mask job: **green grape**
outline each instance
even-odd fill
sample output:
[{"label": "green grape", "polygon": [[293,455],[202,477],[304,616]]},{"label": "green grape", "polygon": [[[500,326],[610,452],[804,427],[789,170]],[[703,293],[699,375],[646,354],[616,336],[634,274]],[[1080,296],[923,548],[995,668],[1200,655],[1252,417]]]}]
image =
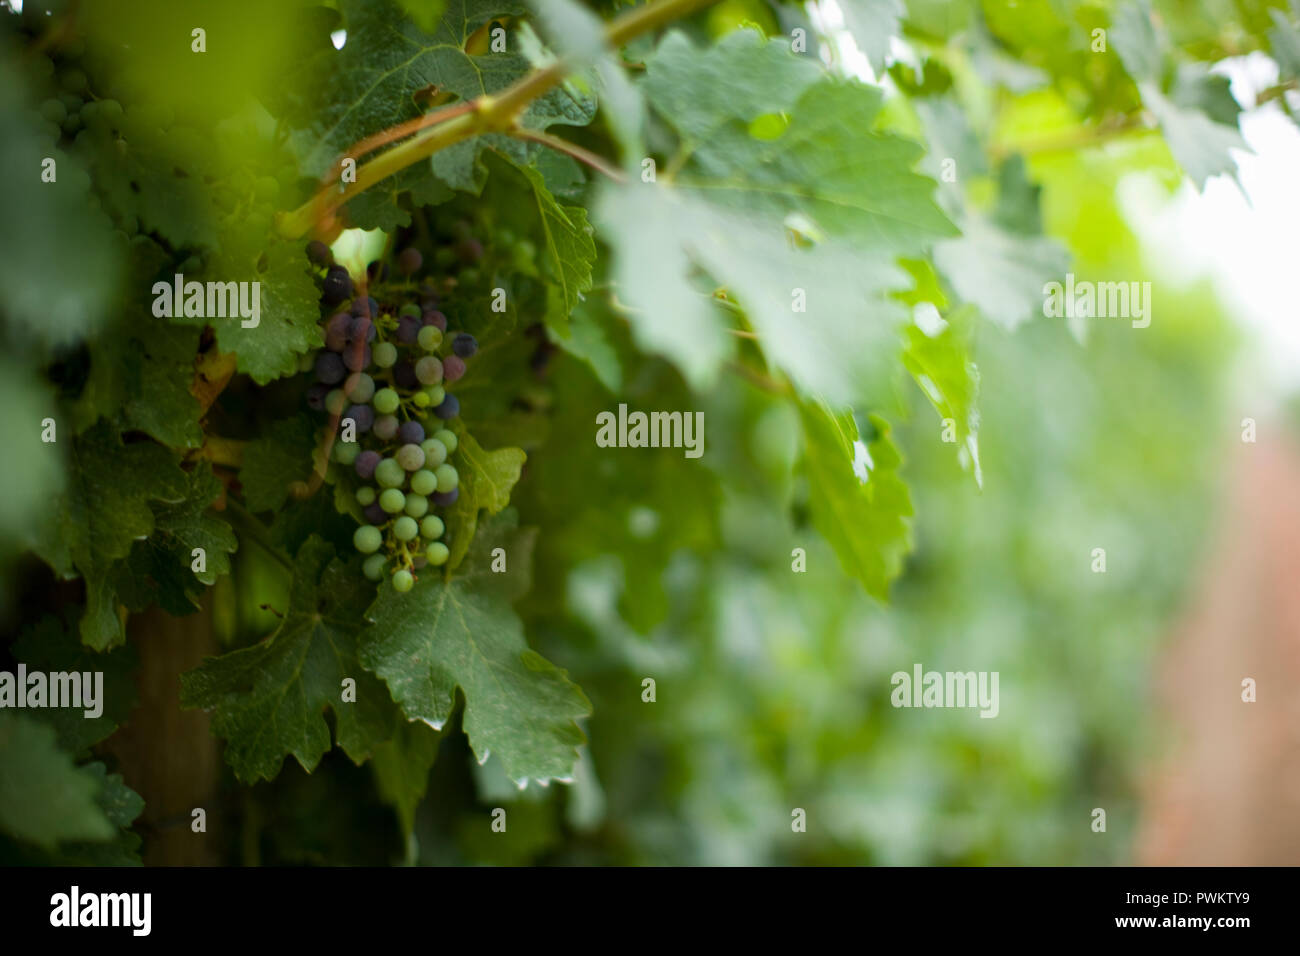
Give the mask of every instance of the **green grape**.
[{"label": "green grape", "polygon": [[350,400],[355,404],[365,404],[371,401],[376,391],[375,382],[371,376],[363,372],[354,374],[349,380],[350,387],[349,394]]},{"label": "green grape", "polygon": [[432,404],[430,396],[427,392],[422,390],[417,392],[412,396],[412,400],[417,407],[422,408],[428,408]]},{"label": "green grape", "polygon": [[394,389],[386,387],[374,393],[372,403],[375,410],[383,415],[388,415],[396,412],[400,404],[400,397]]},{"label": "green grape", "polygon": [[422,313],[420,306],[413,303],[407,303],[400,307],[398,314],[401,317],[405,317],[420,318]]},{"label": "green grape", "polygon": [[418,444],[405,444],[396,452],[395,459],[405,471],[412,472],[422,469],[425,463],[425,455]]},{"label": "green grape", "polygon": [[398,356],[396,346],[388,342],[380,342],[373,347],[372,352],[372,360],[377,367],[382,368],[389,368],[396,364]]},{"label": "green grape", "polygon": [[363,507],[373,504],[377,497],[377,492],[372,486],[362,486],[356,490],[355,495],[356,501]]},{"label": "green grape", "polygon": [[365,554],[370,554],[376,552],[382,544],[383,540],[382,532],[376,527],[372,525],[362,525],[355,530],[353,539],[356,549]]},{"label": "green grape", "polygon": [[446,393],[445,388],[441,385],[434,385],[429,387],[422,392],[416,394],[427,394],[430,406],[435,408],[443,403],[446,397]]},{"label": "green grape", "polygon": [[445,446],[448,455],[453,454],[456,450],[458,446],[458,439],[454,432],[447,429],[441,429],[432,436]]},{"label": "green grape", "polygon": [[377,553],[367,557],[363,563],[363,572],[366,578],[372,581],[377,581],[381,580],[387,563],[387,556],[381,553]]},{"label": "green grape", "polygon": [[394,536],[400,541],[409,541],[415,538],[419,532],[419,528],[415,518],[404,515],[394,521],[393,530]]},{"label": "green grape", "polygon": [[325,400],[325,408],[331,414],[341,414],[346,406],[347,400],[342,390],[336,388],[330,390],[327,394]]},{"label": "green grape", "polygon": [[360,447],[358,443],[354,441],[351,442],[339,440],[334,443],[332,453],[334,460],[344,465],[352,465],[360,453]]},{"label": "green grape", "polygon": [[425,453],[426,468],[436,468],[445,462],[448,456],[448,449],[444,443],[436,438],[429,438],[420,444]]},{"label": "green grape", "polygon": [[380,461],[375,470],[375,480],[381,487],[390,489],[399,488],[405,483],[406,472],[394,458],[385,458]]},{"label": "green grape", "polygon": [[426,553],[426,557],[430,564],[436,566],[441,566],[448,560],[450,553],[449,549],[443,542],[433,542],[429,547]]},{"label": "green grape", "polygon": [[413,473],[410,478],[411,491],[418,495],[430,495],[436,490],[437,480],[435,474],[426,467]]},{"label": "green grape", "polygon": [[392,583],[394,590],[400,593],[404,593],[410,591],[415,580],[409,571],[403,569],[396,572],[392,578]]},{"label": "green grape", "polygon": [[449,492],[457,488],[459,483],[459,476],[457,471],[454,466],[445,463],[435,468],[435,475],[437,479],[437,491],[444,493]]},{"label": "green grape", "polygon": [[40,108],[40,112],[44,118],[57,125],[61,124],[66,119],[68,112],[64,104],[58,99],[53,98],[43,102]]},{"label": "green grape", "polygon": [[425,326],[419,332],[417,341],[421,349],[428,352],[433,352],[440,346],[443,340],[443,332],[435,326]]},{"label": "green grape", "polygon": [[428,515],[421,520],[421,533],[424,538],[434,541],[442,536],[445,530],[445,525],[441,518],[434,515]]},{"label": "green grape", "polygon": [[417,494],[407,494],[404,510],[406,514],[415,519],[421,518],[427,513],[429,506],[428,500],[425,496]]},{"label": "green grape", "polygon": [[388,488],[380,494],[378,499],[381,509],[389,514],[396,514],[403,511],[405,504],[405,495],[400,489],[394,488]]}]

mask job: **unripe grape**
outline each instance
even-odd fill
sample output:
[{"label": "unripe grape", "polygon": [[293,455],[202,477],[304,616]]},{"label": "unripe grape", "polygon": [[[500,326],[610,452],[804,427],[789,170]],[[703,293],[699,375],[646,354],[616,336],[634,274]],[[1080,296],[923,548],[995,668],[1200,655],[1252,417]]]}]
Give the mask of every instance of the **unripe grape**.
[{"label": "unripe grape", "polygon": [[354,464],[360,453],[360,447],[356,442],[336,441],[333,446],[332,453],[334,460],[346,466]]},{"label": "unripe grape", "polygon": [[394,458],[386,458],[379,462],[374,471],[374,478],[379,485],[384,488],[399,488],[404,484],[406,476],[405,471]]},{"label": "unripe grape", "polygon": [[419,494],[407,494],[404,509],[405,513],[414,519],[422,518],[427,512],[429,508],[429,503],[427,497]]},{"label": "unripe grape", "polygon": [[402,593],[410,591],[413,585],[414,581],[413,577],[409,571],[402,569],[394,574],[392,578],[392,585],[395,591]]},{"label": "unripe grape", "polygon": [[426,468],[414,472],[410,478],[410,486],[413,493],[420,495],[430,495],[436,490],[437,480],[433,471]]},{"label": "unripe grape", "polygon": [[363,572],[366,578],[372,581],[378,581],[382,579],[384,570],[387,563],[387,559],[386,555],[377,553],[370,556],[363,563]]},{"label": "unripe grape", "polygon": [[325,407],[326,411],[333,415],[338,415],[342,413],[347,403],[346,397],[341,389],[332,389],[326,394],[325,401]]},{"label": "unripe grape", "polygon": [[427,398],[427,404],[434,408],[442,404],[446,397],[446,393],[445,388],[441,385],[433,385],[417,394],[424,394]]},{"label": "unripe grape", "polygon": [[435,476],[437,480],[437,490],[441,493],[445,493],[450,492],[458,487],[459,481],[459,476],[455,467],[449,464],[444,463],[435,469]]},{"label": "unripe grape", "polygon": [[360,486],[355,492],[355,497],[359,505],[364,507],[376,502],[377,492],[372,486]]},{"label": "unripe grape", "polygon": [[396,460],[405,471],[414,472],[422,468],[425,462],[425,455],[418,444],[408,443],[400,448],[396,454]]},{"label": "unripe grape", "polygon": [[405,495],[400,489],[391,487],[384,490],[379,496],[378,503],[381,509],[388,514],[396,514],[403,511],[405,504]]},{"label": "unripe grape", "polygon": [[407,317],[415,319],[420,318],[422,311],[418,305],[413,303],[406,303],[401,306],[398,313],[400,317]]},{"label": "unripe grape", "polygon": [[443,338],[442,333],[436,326],[429,324],[420,329],[417,339],[420,348],[428,352],[433,352],[441,345]]},{"label": "unripe grape", "polygon": [[444,445],[448,455],[454,454],[458,446],[458,439],[455,433],[448,429],[441,429],[434,433],[433,437]]},{"label": "unripe grape", "polygon": [[400,397],[394,389],[386,387],[377,391],[372,398],[372,402],[376,411],[386,415],[395,413],[400,405]]},{"label": "unripe grape", "polygon": [[445,397],[443,402],[434,409],[436,415],[441,419],[448,420],[457,416],[460,412],[460,407],[458,398],[454,395],[449,394]]},{"label": "unripe grape", "polygon": [[449,549],[443,542],[435,541],[428,548],[426,554],[427,559],[431,565],[438,566],[445,564],[449,557],[450,553]]},{"label": "unripe grape", "polygon": [[442,381],[444,372],[442,362],[435,356],[430,355],[420,358],[415,366],[415,373],[419,382],[424,385],[435,385]]},{"label": "unripe grape", "polygon": [[441,518],[434,515],[428,515],[422,519],[420,524],[422,536],[431,541],[441,538],[445,530],[445,525]]},{"label": "unripe grape", "polygon": [[398,434],[400,440],[404,443],[409,443],[420,444],[425,438],[425,434],[423,426],[417,421],[412,420],[401,423]]},{"label": "unripe grape", "polygon": [[425,391],[420,391],[413,394],[412,401],[418,408],[427,408],[432,404],[429,394]]},{"label": "unripe grape", "polygon": [[344,386],[344,391],[354,403],[364,404],[369,402],[373,399],[376,389],[374,379],[363,371],[350,376]]},{"label": "unripe grape", "polygon": [[460,379],[465,374],[466,366],[463,359],[455,355],[449,355],[443,361],[443,375],[446,382],[452,383]]},{"label": "unripe grape", "polygon": [[372,525],[362,525],[355,530],[353,539],[356,549],[365,554],[375,553],[381,546],[383,541],[382,531]]},{"label": "unripe grape", "polygon": [[448,456],[448,449],[444,442],[438,438],[428,438],[420,444],[425,453],[427,468],[433,469],[444,463]]},{"label": "unripe grape", "polygon": [[373,347],[372,354],[372,358],[375,365],[381,368],[390,368],[397,362],[398,356],[396,346],[389,342],[381,342]]},{"label": "unripe grape", "polygon": [[366,450],[360,453],[354,464],[355,471],[362,480],[370,480],[374,476],[382,457],[379,453],[373,450]]},{"label": "unripe grape", "polygon": [[394,415],[385,415],[377,418],[372,429],[373,433],[379,438],[385,441],[389,441],[396,436],[399,426],[399,421]]},{"label": "unripe grape", "polygon": [[413,539],[417,536],[419,531],[417,521],[412,517],[404,515],[396,519],[393,526],[393,533],[397,540],[405,542]]}]

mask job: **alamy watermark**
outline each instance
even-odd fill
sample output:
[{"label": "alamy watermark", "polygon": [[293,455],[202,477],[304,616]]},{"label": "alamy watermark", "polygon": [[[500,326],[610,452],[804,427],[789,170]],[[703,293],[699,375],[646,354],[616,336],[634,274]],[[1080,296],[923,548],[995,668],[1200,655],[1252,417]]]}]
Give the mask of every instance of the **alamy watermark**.
[{"label": "alamy watermark", "polygon": [[28,671],[25,664],[19,663],[16,672],[0,671],[0,708],[81,708],[87,720],[99,718],[103,711],[103,672],[52,672]]},{"label": "alamy watermark", "polygon": [[1044,299],[1043,316],[1057,318],[1131,318],[1133,328],[1147,328],[1151,320],[1151,281],[1095,282],[1086,280],[1076,281],[1073,273],[1067,273],[1065,284],[1055,281],[1046,283],[1043,288]]},{"label": "alamy watermark", "polygon": [[188,317],[207,318],[241,317],[242,328],[256,328],[260,322],[261,298],[260,282],[210,282],[185,281],[182,273],[174,275],[174,283],[160,281],[154,284],[152,291],[154,296],[153,315],[160,318]]},{"label": "alamy watermark", "polygon": [[891,683],[895,688],[891,694],[891,703],[895,708],[912,707],[937,708],[980,708],[980,718],[995,718],[999,712],[999,672],[952,672],[924,671],[923,665],[916,663],[912,673],[897,671],[891,677]]},{"label": "alamy watermark", "polygon": [[602,411],[596,417],[596,445],[601,448],[621,447],[683,448],[686,459],[702,457],[704,442],[704,412],[629,412],[626,403],[619,405],[617,415],[611,411]]}]

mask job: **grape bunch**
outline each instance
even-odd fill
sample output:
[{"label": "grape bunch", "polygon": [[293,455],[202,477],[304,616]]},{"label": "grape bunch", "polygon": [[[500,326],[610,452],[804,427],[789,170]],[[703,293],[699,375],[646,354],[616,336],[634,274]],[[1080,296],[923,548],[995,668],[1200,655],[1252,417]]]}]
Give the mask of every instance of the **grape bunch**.
[{"label": "grape bunch", "polygon": [[[308,406],[338,418],[339,428],[332,449],[335,482],[342,482],[363,519],[352,540],[363,555],[365,577],[378,582],[388,575],[396,592],[412,588],[418,568],[445,565],[450,553],[444,538],[446,525],[436,511],[453,505],[459,496],[459,474],[452,460],[460,442],[448,424],[461,413],[458,398],[447,390],[466,373],[465,361],[478,351],[477,340],[467,333],[450,333],[432,284],[413,280],[423,263],[419,249],[406,248],[395,259],[403,280],[374,282],[369,291],[357,289],[347,269],[334,263],[326,245],[313,241],[306,252],[322,278],[322,303],[330,314],[323,324],[325,348],[316,354],[312,368],[316,382],[307,389]],[[354,441],[342,440],[354,432]]]}]

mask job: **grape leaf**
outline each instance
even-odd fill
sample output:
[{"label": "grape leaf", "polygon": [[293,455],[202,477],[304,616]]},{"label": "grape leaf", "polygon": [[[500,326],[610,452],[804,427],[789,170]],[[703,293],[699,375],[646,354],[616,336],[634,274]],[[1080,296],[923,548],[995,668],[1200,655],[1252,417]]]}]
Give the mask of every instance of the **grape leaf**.
[{"label": "grape leaf", "polygon": [[125,640],[117,610],[111,575],[116,561],[129,555],[133,542],[153,532],[155,519],[150,500],[179,502],[186,494],[187,482],[172,453],[149,440],[124,445],[114,429],[103,423],[71,441],[68,456],[67,485],[59,500],[43,515],[33,549],[60,575],[69,577],[74,568],[85,578],[87,608],[81,624],[82,641],[99,651]]},{"label": "grape leaf", "polygon": [[50,499],[62,490],[64,479],[59,444],[42,442],[40,423],[54,408],[54,397],[47,383],[40,381],[34,371],[19,360],[7,356],[0,359],[0,406],[7,410],[0,418],[0,442],[10,460],[22,463],[22,467],[11,469],[6,475],[5,492],[0,498],[0,540],[4,541],[5,551],[30,538],[37,526],[49,518]]},{"label": "grape leaf", "polygon": [[[306,542],[296,558],[288,608],[280,626],[260,643],[209,660],[182,676],[181,705],[214,711],[212,731],[227,740],[226,759],[242,782],[276,778],[285,756],[291,754],[310,773],[331,745],[324,709],[333,709],[338,743],[355,763],[362,763],[392,730],[393,710],[383,685],[361,668],[357,658],[357,636],[363,625],[361,615],[374,589],[355,569],[334,558],[333,548],[315,536]],[[355,679],[356,702],[343,702],[343,679]]]},{"label": "grape leaf", "polygon": [[[404,595],[385,588],[367,614],[374,625],[362,639],[361,661],[383,679],[406,715],[441,729],[452,712],[458,686],[466,699],[463,726],[476,757],[483,763],[490,754],[499,759],[508,776],[521,784],[532,778],[540,782],[571,777],[584,736],[575,721],[590,712],[590,703],[564,672],[528,648],[511,601],[529,589],[533,532],[516,532],[511,521],[499,519],[479,531],[466,572],[446,580],[435,574],[422,574],[413,589]],[[505,548],[508,571],[497,574],[490,569],[493,548]]]},{"label": "grape leaf", "polygon": [[389,233],[412,222],[410,212],[402,205],[401,196],[408,195],[413,206],[436,205],[452,198],[452,190],[440,180],[430,175],[424,165],[416,164],[372,186],[348,202],[345,207],[348,220],[354,227],[368,230],[381,229]]},{"label": "grape leaf", "polygon": [[296,481],[305,480],[312,474],[314,453],[317,446],[318,425],[309,415],[301,414],[292,418],[280,420],[271,425],[265,436],[250,443],[245,450],[240,480],[248,508],[254,512],[279,510],[288,498],[290,485]]},{"label": "grape leaf", "polygon": [[877,433],[871,441],[863,444],[851,413],[833,413],[826,405],[802,402],[799,407],[805,442],[804,462],[809,484],[810,506],[814,524],[833,547],[845,571],[858,579],[872,596],[886,601],[890,581],[901,572],[904,557],[912,545],[909,518],[913,512],[909,493],[898,473],[902,461],[884,420],[874,416],[870,419]]},{"label": "grape leaf", "polygon": [[1118,7],[1115,12],[1108,38],[1121,60],[1126,70],[1136,83],[1158,82],[1162,74],[1165,55],[1163,32],[1158,33],[1152,23],[1149,3],[1144,0],[1133,0]]},{"label": "grape leaf", "polygon": [[481,509],[491,515],[497,514],[509,504],[511,490],[519,478],[526,456],[522,449],[511,447],[487,451],[458,423],[455,428],[459,444],[452,462],[459,471],[459,496],[446,513],[447,533],[451,553],[446,566],[448,571],[454,571],[468,552],[475,535]]},{"label": "grape leaf", "polygon": [[414,817],[416,809],[427,791],[429,772],[435,762],[443,734],[420,720],[409,721],[401,720],[393,738],[376,746],[372,760],[378,790],[381,797],[395,809],[404,834],[409,839],[414,829]]},{"label": "grape leaf", "polygon": [[1160,124],[1162,132],[1172,154],[1195,184],[1198,190],[1203,190],[1207,179],[1220,174],[1235,175],[1237,166],[1228,150],[1235,149],[1249,152],[1249,148],[1236,126],[1228,126],[1215,122],[1198,110],[1182,108],[1165,97],[1153,85],[1143,84],[1141,88],[1144,102]]},{"label": "grape leaf", "polygon": [[84,708],[48,708],[32,711],[31,716],[53,727],[58,735],[59,746],[73,754],[79,754],[110,735],[129,715],[136,702],[135,670],[137,659],[134,647],[128,646],[106,653],[93,652],[81,643],[74,627],[53,615],[47,615],[24,631],[12,647],[13,656],[27,665],[29,669],[50,672],[102,673],[101,715],[97,717],[85,717]]},{"label": "grape leaf", "polygon": [[979,414],[976,403],[979,385],[979,372],[969,353],[965,339],[972,307],[967,307],[952,314],[943,328],[930,335],[914,324],[905,330],[907,345],[903,355],[904,364],[943,421],[952,420],[952,439],[959,447],[959,459],[971,472],[978,486],[982,487],[982,470],[980,465],[978,440]]},{"label": "grape leaf", "polygon": [[97,801],[102,789],[95,776],[74,766],[72,758],[58,747],[55,729],[26,716],[0,710],[0,829],[18,838],[50,849],[65,840],[106,840],[113,837],[115,828]]},{"label": "grape leaf", "polygon": [[877,76],[883,75],[887,55],[889,51],[891,38],[901,35],[900,20],[905,12],[902,0],[842,0],[840,6],[846,25]]}]

